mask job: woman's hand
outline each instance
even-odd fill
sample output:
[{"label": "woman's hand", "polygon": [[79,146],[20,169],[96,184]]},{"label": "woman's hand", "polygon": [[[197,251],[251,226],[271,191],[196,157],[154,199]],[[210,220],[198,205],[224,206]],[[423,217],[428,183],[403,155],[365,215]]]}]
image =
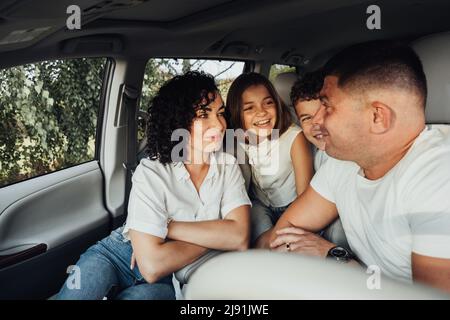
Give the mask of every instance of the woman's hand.
[{"label": "woman's hand", "polygon": [[271,250],[282,252],[294,252],[312,256],[326,257],[330,249],[336,245],[316,234],[296,227],[290,227],[282,229],[276,231],[277,237],[270,244]]}]

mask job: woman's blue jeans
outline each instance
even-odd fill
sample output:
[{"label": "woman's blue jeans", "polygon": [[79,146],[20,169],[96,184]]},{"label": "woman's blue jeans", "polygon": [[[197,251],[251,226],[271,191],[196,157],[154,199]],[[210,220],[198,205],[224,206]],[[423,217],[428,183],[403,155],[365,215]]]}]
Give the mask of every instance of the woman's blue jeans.
[{"label": "woman's blue jeans", "polygon": [[[74,272],[66,281],[58,294],[57,299],[64,300],[101,300],[108,296],[109,298],[121,300],[170,300],[175,299],[175,290],[172,283],[172,274],[154,283],[147,283],[139,271],[137,264],[132,271],[130,266],[132,251],[131,242],[125,240],[122,234],[123,226],[113,231],[110,235],[89,248],[80,258],[76,265]],[[79,279],[72,278],[79,276]]]}]

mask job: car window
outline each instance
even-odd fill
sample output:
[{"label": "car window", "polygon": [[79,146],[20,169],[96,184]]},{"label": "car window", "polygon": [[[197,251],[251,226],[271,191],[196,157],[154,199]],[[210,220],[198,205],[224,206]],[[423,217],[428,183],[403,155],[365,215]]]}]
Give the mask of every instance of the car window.
[{"label": "car window", "polygon": [[145,115],[147,111],[151,100],[164,82],[176,75],[182,74],[190,70],[201,71],[211,74],[215,78],[224,101],[225,102],[228,90],[232,82],[243,72],[245,63],[241,61],[215,60],[202,59],[150,59],[146,66],[142,91],[142,96],[140,102],[140,114],[138,117],[138,141],[142,140],[145,134]]},{"label": "car window", "polygon": [[269,80],[273,83],[278,74],[288,72],[296,72],[296,67],[291,66],[287,65],[277,64],[273,64],[271,67],[269,74]]},{"label": "car window", "polygon": [[107,60],[103,58],[81,58],[79,59],[55,60],[23,65],[0,70],[0,187],[20,181],[86,162],[94,159],[97,119],[99,108],[104,68]]}]

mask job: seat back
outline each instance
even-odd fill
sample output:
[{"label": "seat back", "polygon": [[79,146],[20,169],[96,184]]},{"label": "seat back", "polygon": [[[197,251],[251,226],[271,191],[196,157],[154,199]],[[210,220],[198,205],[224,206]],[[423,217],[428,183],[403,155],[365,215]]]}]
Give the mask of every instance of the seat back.
[{"label": "seat back", "polygon": [[421,38],[415,41],[411,44],[413,48],[419,56],[422,62],[425,74],[427,79],[428,93],[426,108],[426,118],[427,124],[433,125],[440,124],[450,125],[450,32],[431,35]]},{"label": "seat back", "polygon": [[282,101],[285,103],[288,109],[292,116],[293,122],[299,125],[299,122],[296,115],[290,99],[290,93],[292,88],[294,84],[298,79],[298,75],[294,72],[285,72],[277,75],[273,82],[273,84]]},{"label": "seat back", "polygon": [[253,300],[294,299],[298,300],[315,299],[346,299],[350,300],[381,299],[399,299],[403,300],[416,299],[448,299],[448,295],[430,288],[417,284],[413,286],[383,277],[381,287],[377,290],[368,290],[368,275],[365,270],[352,265],[338,264],[333,261],[293,254],[280,253],[267,250],[248,250],[243,252],[230,252],[222,254],[207,261],[193,274],[185,291],[185,298],[189,300],[203,299],[242,300]]},{"label": "seat back", "polygon": [[290,106],[292,105],[290,99],[290,93],[291,89],[298,78],[298,75],[294,72],[285,72],[277,75],[273,83],[274,86],[283,101],[286,105]]}]

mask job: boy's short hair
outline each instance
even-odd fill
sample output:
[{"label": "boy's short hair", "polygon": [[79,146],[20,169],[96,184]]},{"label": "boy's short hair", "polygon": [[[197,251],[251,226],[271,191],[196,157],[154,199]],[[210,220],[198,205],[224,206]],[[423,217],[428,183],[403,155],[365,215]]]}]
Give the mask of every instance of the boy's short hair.
[{"label": "boy's short hair", "polygon": [[308,101],[312,100],[319,99],[319,94],[321,89],[323,85],[324,78],[324,74],[322,70],[317,70],[317,71],[306,73],[301,79],[297,80],[291,90],[290,97],[293,106],[300,101]]}]

